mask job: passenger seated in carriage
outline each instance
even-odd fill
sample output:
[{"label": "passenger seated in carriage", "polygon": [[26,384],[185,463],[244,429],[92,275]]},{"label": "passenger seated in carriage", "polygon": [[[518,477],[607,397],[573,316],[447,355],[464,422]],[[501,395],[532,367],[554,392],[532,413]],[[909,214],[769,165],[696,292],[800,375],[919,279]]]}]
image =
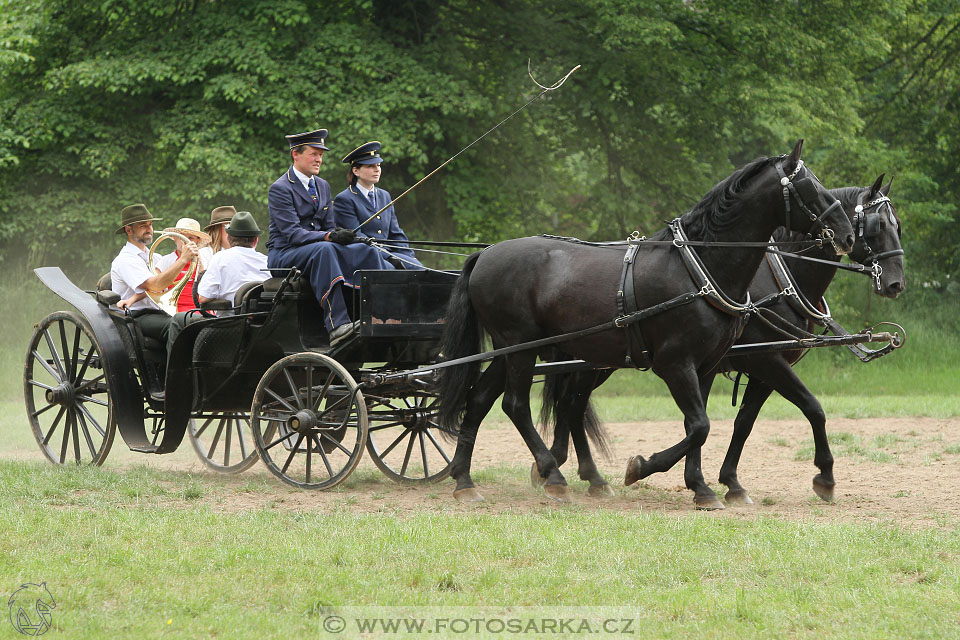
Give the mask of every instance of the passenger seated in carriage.
[{"label": "passenger seated in carriage", "polygon": [[[348,187],[335,197],[333,207],[337,226],[357,230],[357,237],[396,241],[403,244],[387,245],[385,259],[398,269],[424,269],[422,265],[407,244],[408,239],[399,224],[393,205],[386,207],[392,200],[389,192],[377,186],[381,176],[383,159],[380,155],[381,143],[376,140],[362,145],[344,157],[341,161],[350,165],[347,175]],[[385,207],[384,211],[376,213]]]},{"label": "passenger seated in carriage", "polygon": [[121,225],[114,233],[126,235],[127,241],[111,265],[111,289],[125,302],[135,298],[128,307],[143,334],[166,343],[170,340],[171,317],[147,296],[137,296],[148,291],[158,293],[168,288],[199,252],[194,241],[184,243],[179,255],[165,268],[161,268],[159,258],[154,255],[154,264],[148,265],[149,252],[148,246],[153,240],[153,222],[161,219],[152,216],[144,204],[135,204],[124,208],[121,213]]},{"label": "passenger seated in carriage", "polygon": [[357,327],[350,321],[342,287],[356,288],[354,272],[363,269],[393,269],[376,248],[358,242],[356,233],[351,229],[337,227],[332,209],[329,183],[318,176],[326,146],[327,129],[313,131],[286,136],[293,165],[270,186],[268,194],[269,216],[268,265],[273,269],[298,268],[304,272],[323,311],[323,321],[328,333],[331,346],[349,337]]},{"label": "passenger seated in carriage", "polygon": [[[233,303],[236,292],[245,284],[252,282],[261,282],[270,277],[267,268],[267,256],[255,250],[262,232],[250,212],[241,211],[234,215],[226,229],[229,239],[229,248],[220,251],[214,255],[198,287],[198,299],[201,304],[217,299],[225,299]],[[221,315],[233,314],[232,311],[224,311]]]}]

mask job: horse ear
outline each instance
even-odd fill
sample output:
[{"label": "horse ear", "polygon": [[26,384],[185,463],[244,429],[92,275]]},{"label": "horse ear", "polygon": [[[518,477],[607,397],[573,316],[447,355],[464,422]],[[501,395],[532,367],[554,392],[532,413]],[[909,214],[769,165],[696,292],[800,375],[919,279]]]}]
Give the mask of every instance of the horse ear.
[{"label": "horse ear", "polygon": [[889,192],[891,187],[893,178],[891,178],[886,185],[881,188],[880,191],[881,194],[888,197],[889,196]]},{"label": "horse ear", "polygon": [[875,181],[870,188],[869,194],[872,195],[880,192],[883,181],[885,174],[881,174]]},{"label": "horse ear", "polygon": [[790,160],[795,164],[800,161],[801,156],[803,143],[803,139],[801,137],[797,142],[794,148],[789,157]]}]

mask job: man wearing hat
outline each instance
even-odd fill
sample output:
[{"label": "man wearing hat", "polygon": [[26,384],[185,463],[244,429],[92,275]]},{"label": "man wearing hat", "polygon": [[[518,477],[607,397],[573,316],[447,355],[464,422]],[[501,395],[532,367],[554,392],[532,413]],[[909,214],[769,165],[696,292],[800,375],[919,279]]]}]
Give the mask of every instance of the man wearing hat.
[{"label": "man wearing hat", "polygon": [[230,247],[220,251],[214,255],[198,287],[198,298],[201,303],[216,299],[225,299],[233,303],[234,296],[241,286],[250,282],[261,282],[269,277],[266,255],[255,250],[260,236],[262,232],[251,214],[244,211],[233,216],[225,232],[230,235]]},{"label": "man wearing hat", "polygon": [[[169,287],[181,272],[198,254],[198,249],[193,240],[184,244],[179,256],[170,264],[160,269],[156,259],[154,265],[148,265],[149,250],[148,246],[153,240],[153,222],[161,219],[152,216],[144,204],[135,204],[124,208],[121,213],[121,226],[116,230],[116,234],[126,234],[127,241],[111,265],[111,289],[124,300],[147,291],[158,293]],[[128,306],[144,335],[166,342],[169,334],[170,318],[150,297],[145,297]]]},{"label": "man wearing hat", "polygon": [[392,269],[375,248],[356,242],[356,235],[352,229],[338,228],[334,223],[329,184],[318,175],[326,145],[327,129],[313,131],[286,136],[293,165],[269,187],[268,200],[270,218],[268,248],[268,262],[271,269],[297,268],[304,272],[323,311],[323,319],[329,335],[331,346],[350,336],[356,327],[349,319],[343,295],[342,286],[355,287],[354,272],[361,269]]},{"label": "man wearing hat", "polygon": [[376,186],[380,179],[383,159],[380,155],[381,143],[376,140],[364,144],[345,156],[341,161],[351,166],[347,175],[348,188],[336,195],[333,206],[336,225],[351,229],[357,229],[357,237],[393,241],[383,246],[385,258],[396,268],[419,269],[424,268],[407,244],[408,238],[400,227],[392,204],[381,212],[378,211],[393,200],[388,192]]}]

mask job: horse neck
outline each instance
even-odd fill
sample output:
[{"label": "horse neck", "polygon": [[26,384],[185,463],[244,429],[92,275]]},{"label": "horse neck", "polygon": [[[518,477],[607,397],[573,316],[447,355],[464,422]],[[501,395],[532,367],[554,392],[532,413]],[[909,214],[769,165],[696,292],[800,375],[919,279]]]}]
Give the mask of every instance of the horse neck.
[{"label": "horse neck", "polygon": [[[760,266],[765,254],[765,247],[703,247],[699,252],[701,259],[720,289],[735,300],[745,300],[748,288]],[[717,232],[712,239],[718,242],[731,242],[758,243],[767,242],[773,232],[784,218],[783,200],[778,189],[769,187],[756,196],[737,205],[742,208],[737,223],[722,231]]]}]

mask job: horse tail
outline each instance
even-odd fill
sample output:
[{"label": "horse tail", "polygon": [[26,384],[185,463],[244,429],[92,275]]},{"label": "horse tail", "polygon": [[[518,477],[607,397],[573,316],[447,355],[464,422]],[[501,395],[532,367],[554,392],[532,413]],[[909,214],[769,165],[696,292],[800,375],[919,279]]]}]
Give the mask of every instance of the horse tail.
[{"label": "horse tail", "polygon": [[[479,251],[469,256],[450,296],[445,316],[445,326],[441,346],[441,353],[446,361],[476,354],[481,351],[483,331],[469,297],[468,287],[470,276],[480,255]],[[449,433],[458,431],[464,416],[470,389],[479,377],[480,369],[480,361],[439,369],[439,402],[438,423],[443,430]]]},{"label": "horse tail", "polygon": [[[550,431],[551,426],[555,429],[564,409],[563,402],[565,398],[569,398],[570,394],[583,392],[582,386],[577,384],[579,376],[590,375],[586,373],[564,373],[545,376],[542,394],[542,402],[540,416],[540,428],[543,435]],[[608,435],[593,405],[592,400],[588,400],[582,418],[571,416],[573,420],[581,419],[583,428],[589,439],[606,459],[612,458]]]}]

